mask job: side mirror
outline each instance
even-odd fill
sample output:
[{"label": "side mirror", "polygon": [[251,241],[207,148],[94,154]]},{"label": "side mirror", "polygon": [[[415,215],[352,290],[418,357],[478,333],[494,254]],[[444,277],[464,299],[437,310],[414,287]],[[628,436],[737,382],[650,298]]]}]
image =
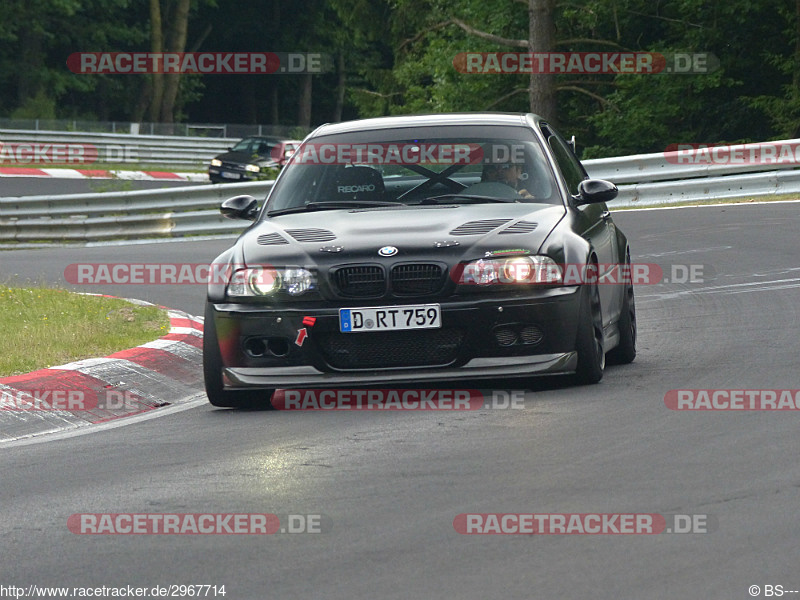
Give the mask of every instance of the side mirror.
[{"label": "side mirror", "polygon": [[578,205],[600,203],[604,203],[613,200],[618,194],[618,189],[616,185],[609,181],[598,179],[589,179],[581,182],[578,187],[579,197]]},{"label": "side mirror", "polygon": [[221,214],[228,218],[235,219],[240,219],[254,221],[258,211],[258,202],[254,197],[247,195],[240,195],[228,199],[223,202],[220,207]]}]

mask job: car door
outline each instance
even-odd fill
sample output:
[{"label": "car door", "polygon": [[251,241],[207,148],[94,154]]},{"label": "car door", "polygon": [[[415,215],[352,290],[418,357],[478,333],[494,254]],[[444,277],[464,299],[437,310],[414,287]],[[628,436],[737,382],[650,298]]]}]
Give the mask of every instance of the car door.
[{"label": "car door", "polygon": [[[599,287],[604,325],[616,320],[621,298],[621,285],[610,285],[619,275],[616,227],[605,203],[577,206],[573,203],[570,209],[575,212],[578,233],[590,242],[598,257],[600,283]],[[547,125],[543,125],[542,130],[559,168],[562,177],[571,195],[577,198],[579,182],[589,178],[587,173],[569,146],[560,135]]]}]

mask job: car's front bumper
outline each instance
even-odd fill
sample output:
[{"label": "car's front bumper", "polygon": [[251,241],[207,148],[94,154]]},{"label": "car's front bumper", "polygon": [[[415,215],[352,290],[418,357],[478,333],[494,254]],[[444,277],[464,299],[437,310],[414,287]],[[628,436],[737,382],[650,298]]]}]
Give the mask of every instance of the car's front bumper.
[{"label": "car's front bumper", "polygon": [[312,366],[257,368],[224,368],[223,373],[229,382],[228,389],[262,388],[293,388],[358,386],[388,384],[399,384],[406,385],[418,382],[444,381],[478,379],[489,379],[506,376],[539,375],[573,372],[577,365],[577,355],[575,351],[567,353],[499,358],[475,358],[458,368],[414,368],[370,371],[366,373],[358,372],[323,372]]},{"label": "car's front bumper", "polygon": [[[214,317],[223,365],[223,379],[227,389],[313,387],[382,384],[408,384],[421,381],[444,381],[460,379],[488,379],[507,376],[521,376],[573,372],[578,364],[575,349],[582,287],[535,289],[523,296],[503,297],[493,294],[473,294],[454,301],[440,301],[442,329],[392,332],[339,333],[338,306],[272,307],[241,303],[214,304]],[[539,330],[542,338],[534,343],[523,342],[521,331],[531,332],[531,327]],[[518,333],[516,343],[504,346],[499,341],[509,330]],[[341,307],[348,308],[364,305],[355,300]]]},{"label": "car's front bumper", "polygon": [[208,172],[210,180],[217,182],[230,182],[253,181],[260,177],[260,173],[256,173],[239,168],[226,167],[209,167]]}]

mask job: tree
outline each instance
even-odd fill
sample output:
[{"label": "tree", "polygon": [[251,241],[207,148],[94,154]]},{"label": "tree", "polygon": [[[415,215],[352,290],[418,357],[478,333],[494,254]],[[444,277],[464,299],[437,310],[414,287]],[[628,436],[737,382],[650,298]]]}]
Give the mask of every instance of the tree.
[{"label": "tree", "polygon": [[[168,53],[180,53],[186,51],[189,18],[193,0],[149,0],[150,52],[155,54]],[[133,120],[140,121],[146,112],[149,122],[173,123],[175,119],[176,105],[179,89],[183,75],[177,72],[151,74],[142,90]]]},{"label": "tree", "polygon": [[783,83],[779,92],[770,94],[760,94],[749,97],[746,100],[751,107],[766,115],[773,128],[773,136],[778,139],[797,138],[800,134],[800,0],[795,0],[793,4],[789,3],[778,4],[776,11],[783,17],[785,24],[784,35],[780,37],[781,41],[764,50],[763,55],[765,62],[779,71]]},{"label": "tree", "polygon": [[[554,22],[555,0],[528,0],[528,19],[527,40],[520,40],[507,38],[475,29],[455,17],[450,20],[471,35],[502,45],[532,53],[540,53],[551,52],[555,49],[555,26]],[[557,121],[556,87],[554,79],[551,74],[536,73],[530,72],[528,91],[529,101],[529,110],[540,115],[553,122]]]},{"label": "tree", "polygon": [[76,74],[69,71],[66,64],[67,57],[75,52],[119,50],[142,39],[144,29],[129,16],[130,0],[5,0],[0,16],[0,114],[22,118],[105,118],[111,111],[128,109],[135,85],[132,79],[120,79],[113,76]]}]

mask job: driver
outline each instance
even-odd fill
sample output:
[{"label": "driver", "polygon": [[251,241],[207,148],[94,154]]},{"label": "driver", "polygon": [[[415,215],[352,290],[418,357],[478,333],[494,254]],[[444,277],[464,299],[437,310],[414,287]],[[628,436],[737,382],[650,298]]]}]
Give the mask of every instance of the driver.
[{"label": "driver", "polygon": [[520,189],[523,172],[523,165],[511,162],[485,164],[481,180],[481,182],[496,182],[503,183],[517,190],[520,196],[528,198],[533,196],[525,189]]}]

